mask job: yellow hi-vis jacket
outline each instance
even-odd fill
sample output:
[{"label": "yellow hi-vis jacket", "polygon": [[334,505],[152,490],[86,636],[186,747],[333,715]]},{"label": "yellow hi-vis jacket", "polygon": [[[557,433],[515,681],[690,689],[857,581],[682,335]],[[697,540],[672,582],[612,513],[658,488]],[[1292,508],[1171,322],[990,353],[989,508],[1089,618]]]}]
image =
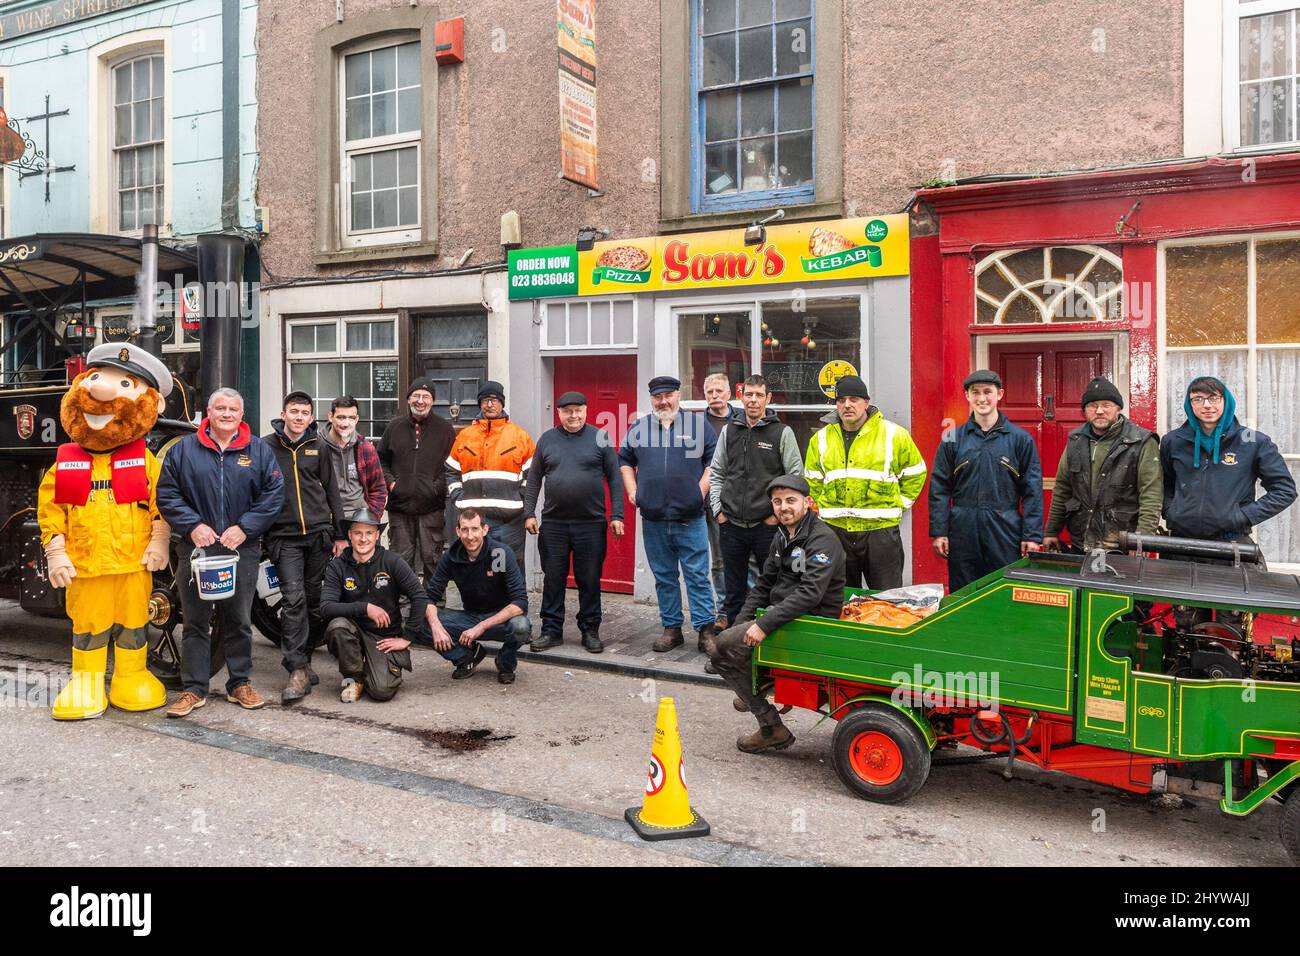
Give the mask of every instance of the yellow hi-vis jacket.
[{"label": "yellow hi-vis jacket", "polygon": [[904,512],[914,504],[925,483],[927,468],[922,456],[907,430],[883,418],[879,411],[873,411],[862,425],[846,459],[842,427],[838,421],[821,429],[808,442],[804,473],[821,518],[831,525],[850,532],[877,530],[898,525]]}]

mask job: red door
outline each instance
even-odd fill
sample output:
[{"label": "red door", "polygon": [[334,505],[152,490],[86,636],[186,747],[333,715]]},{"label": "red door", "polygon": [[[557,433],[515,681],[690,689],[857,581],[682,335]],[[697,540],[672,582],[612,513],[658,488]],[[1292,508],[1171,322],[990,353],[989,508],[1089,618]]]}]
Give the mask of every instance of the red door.
[{"label": "red door", "polygon": [[[556,399],[565,392],[576,389],[588,398],[588,423],[609,432],[616,447],[621,447],[627,428],[632,422],[636,407],[636,355],[620,356],[590,356],[557,358],[554,363],[554,395]],[[602,590],[621,593],[633,593],[635,558],[635,512],[624,495],[624,507],[626,534],[620,539],[608,534],[608,548],[601,581]],[[558,425],[558,413],[553,422]],[[575,586],[570,577],[569,586]]]},{"label": "red door", "polygon": [[1087,383],[1098,375],[1114,379],[1113,349],[1111,340],[1083,340],[1062,342],[989,344],[990,367],[1001,375],[1006,393],[1000,408],[1008,418],[1028,431],[1035,438],[1043,468],[1046,512],[1050,507],[1051,490],[1068,435],[1084,421],[1080,400]]}]

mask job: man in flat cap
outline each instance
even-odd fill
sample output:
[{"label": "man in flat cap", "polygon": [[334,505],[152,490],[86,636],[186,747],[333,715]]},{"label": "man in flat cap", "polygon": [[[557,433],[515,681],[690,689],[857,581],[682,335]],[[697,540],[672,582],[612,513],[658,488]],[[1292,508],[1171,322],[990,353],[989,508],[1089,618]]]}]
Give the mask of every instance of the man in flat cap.
[{"label": "man in flat cap", "polygon": [[644,549],[655,580],[663,633],[652,648],[663,653],[683,644],[680,565],[684,579],[699,650],[706,651],[717,633],[713,587],[710,578],[710,552],[703,508],[709,491],[710,465],[716,449],[716,435],[701,414],[680,411],[680,380],[663,374],[648,383],[653,412],[637,420],[628,430],[618,458],[629,501],[641,511]]},{"label": "man in flat cap", "polygon": [[1017,560],[1023,554],[1040,549],[1043,536],[1043,501],[1041,463],[1032,437],[997,409],[1004,395],[1002,381],[994,371],[983,369],[972,372],[963,383],[971,415],[965,423],[945,434],[938,448],[930,487],[929,532],[935,552],[949,563],[949,591],[954,591]]},{"label": "man in flat cap", "polygon": [[408,408],[387,424],[377,451],[388,490],[387,506],[392,550],[427,580],[440,559],[445,543],[445,507],[448,494],[447,459],[456,438],[453,425],[434,411],[435,387],[427,377],[412,380],[406,396]]},{"label": "man in flat cap", "polygon": [[481,415],[458,434],[446,461],[449,499],[454,503],[456,513],[472,508],[482,514],[485,522],[492,527],[494,537],[513,551],[521,573],[525,568],[524,492],[535,449],[533,439],[522,427],[510,421],[505,411],[504,387],[498,382],[489,380],[482,385],[477,397]]},{"label": "man in flat cap", "polygon": [[[73,441],[59,446],[54,466],[46,472],[39,488],[37,514],[50,585],[67,589],[66,606],[73,630],[72,677],[53,703],[52,717],[65,720],[99,717],[109,705],[134,712],[163,706],[167,698],[162,684],[146,669],[148,605],[152,590],[152,573],[167,566],[170,530],[156,503],[161,466],[144,442],[172,388],[172,375],[158,358],[134,344],[105,343],[89,351],[86,370],[75,378],[61,402],[61,423]],[[109,642],[115,645],[114,675],[106,697],[105,680]]]},{"label": "man in flat cap", "polygon": [[[581,392],[571,391],[561,395],[556,404],[560,424],[540,436],[528,474],[524,505],[526,530],[537,537],[544,575],[540,636],[532,641],[532,650],[541,651],[563,643],[566,583],[571,563],[579,597],[577,621],[583,647],[593,654],[604,650],[598,631],[602,620],[600,583],[607,546],[607,525],[617,539],[624,536],[623,487],[614,442],[606,431],[587,423],[587,399]],[[540,526],[535,511],[544,487],[545,497]],[[607,487],[610,505],[606,508]]]},{"label": "man in flat cap", "polygon": [[[758,582],[750,592],[734,624],[718,634],[711,657],[715,670],[736,694],[736,709],[748,709],[758,721],[760,729],[737,740],[737,748],[748,753],[784,749],[795,739],[765,695],[753,692],[752,649],[783,625],[805,614],[838,619],[843,605],[846,557],[837,532],[813,511],[809,482],[797,474],[773,478],[766,490],[779,525]],[[761,620],[755,620],[757,609],[766,608]]]},{"label": "man in flat cap", "polygon": [[1089,381],[1080,400],[1086,421],[1070,433],[1058,466],[1043,546],[1048,550],[1059,550],[1061,530],[1068,528],[1072,550],[1116,549],[1120,532],[1156,533],[1161,517],[1163,490],[1158,436],[1123,416],[1124,398],[1114,384],[1102,376]]},{"label": "man in flat cap", "polygon": [[924,487],[927,469],[919,450],[906,429],[885,419],[879,408],[871,403],[866,383],[858,375],[845,375],[836,382],[835,415],[838,420],[824,427],[809,440],[803,469],[821,518],[836,531],[846,554],[846,585],[880,590],[901,586],[905,555],[899,526],[904,513],[912,507]]}]

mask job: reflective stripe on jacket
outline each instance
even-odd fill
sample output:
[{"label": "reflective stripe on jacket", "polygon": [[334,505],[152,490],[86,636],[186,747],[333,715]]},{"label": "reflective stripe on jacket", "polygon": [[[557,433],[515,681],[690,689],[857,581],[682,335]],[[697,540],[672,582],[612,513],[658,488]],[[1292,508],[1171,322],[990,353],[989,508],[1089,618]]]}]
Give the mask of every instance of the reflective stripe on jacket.
[{"label": "reflective stripe on jacket", "polygon": [[473,508],[483,512],[489,522],[496,520],[510,521],[523,515],[525,486],[535,449],[534,442],[523,428],[503,416],[496,419],[479,418],[464,428],[457,436],[446,461],[447,493],[459,510]]},{"label": "reflective stripe on jacket", "polygon": [[805,460],[804,474],[821,518],[829,524],[850,532],[876,530],[898,525],[904,512],[913,505],[925,484],[927,468],[919,450],[905,428],[884,419],[877,409],[872,408],[853,442],[846,460],[842,425],[838,422],[828,425],[815,434],[809,442]]}]

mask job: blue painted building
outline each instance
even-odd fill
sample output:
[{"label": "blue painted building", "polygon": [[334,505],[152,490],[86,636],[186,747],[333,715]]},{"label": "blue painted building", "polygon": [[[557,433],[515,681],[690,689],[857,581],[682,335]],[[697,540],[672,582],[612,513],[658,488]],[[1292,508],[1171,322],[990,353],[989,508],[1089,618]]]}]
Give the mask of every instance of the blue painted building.
[{"label": "blue painted building", "polygon": [[[187,243],[201,233],[255,229],[254,195],[257,172],[255,50],[257,3],[243,0],[0,0],[0,100],[12,124],[28,142],[22,159],[2,169],[0,240],[64,232],[139,236],[144,223],[156,223],[163,242]],[[186,380],[197,379],[198,332],[163,314],[160,327],[167,363]],[[97,342],[125,337],[132,303],[120,300],[91,303]],[[12,353],[4,350],[5,370],[48,366],[56,355]],[[250,328],[244,363],[255,401],[256,334]],[[259,268],[255,245],[249,244],[245,279],[255,283]]]}]

